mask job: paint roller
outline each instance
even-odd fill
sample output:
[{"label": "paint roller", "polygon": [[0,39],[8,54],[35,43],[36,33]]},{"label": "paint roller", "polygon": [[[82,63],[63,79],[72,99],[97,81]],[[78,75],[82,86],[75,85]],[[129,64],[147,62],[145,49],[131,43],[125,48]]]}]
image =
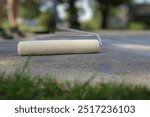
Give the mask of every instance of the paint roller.
[{"label": "paint roller", "polygon": [[[18,43],[18,54],[23,56],[26,55],[45,55],[66,54],[75,54],[92,53],[96,53],[100,52],[100,47],[102,44],[100,38],[98,37],[99,38],[98,40],[94,39],[88,39],[80,40],[82,39],[74,40],[40,40],[26,41],[22,41]],[[88,32],[83,32],[86,33]],[[97,34],[96,36],[98,36]]]}]

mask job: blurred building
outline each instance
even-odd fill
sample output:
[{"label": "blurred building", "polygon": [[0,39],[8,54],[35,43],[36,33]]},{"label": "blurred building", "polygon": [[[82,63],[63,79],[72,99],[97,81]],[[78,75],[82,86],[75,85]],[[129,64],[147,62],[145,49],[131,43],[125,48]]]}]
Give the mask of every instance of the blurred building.
[{"label": "blurred building", "polygon": [[129,16],[128,18],[128,12],[129,10],[127,6],[126,5],[122,5],[118,7],[117,6],[117,10],[115,14],[109,16],[108,23],[108,28],[113,29],[118,29],[126,27],[127,23],[128,25],[128,20]]},{"label": "blurred building", "polygon": [[133,22],[138,22],[145,23],[147,26],[148,29],[150,26],[150,0],[149,2],[145,1],[142,2],[142,1],[139,2],[135,2],[133,3],[129,6],[122,6],[120,7],[119,5],[118,10],[119,12],[114,16],[110,16],[109,21],[108,27],[111,28],[122,28],[126,27],[128,23]]},{"label": "blurred building", "polygon": [[130,12],[130,21],[134,21],[147,23],[150,24],[150,3],[138,3],[140,4],[135,4],[131,5],[130,10],[129,14]]}]

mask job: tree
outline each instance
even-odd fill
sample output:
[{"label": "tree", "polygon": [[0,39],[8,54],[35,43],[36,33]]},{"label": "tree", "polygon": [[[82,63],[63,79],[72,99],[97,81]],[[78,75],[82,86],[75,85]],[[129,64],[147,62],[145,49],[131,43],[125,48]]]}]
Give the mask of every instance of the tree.
[{"label": "tree", "polygon": [[102,27],[103,29],[107,29],[107,24],[109,13],[111,7],[115,7],[121,5],[122,4],[126,4],[130,3],[131,0],[95,0],[99,3],[102,15]]},{"label": "tree", "polygon": [[77,10],[75,6],[76,0],[68,0],[69,8],[68,10],[70,17],[69,16],[70,26],[72,28],[80,28],[80,23],[78,21],[78,17]]},{"label": "tree", "polygon": [[75,5],[75,3],[78,1],[76,0],[58,0],[59,3],[67,3],[68,4],[68,8],[67,11],[69,14],[69,23],[71,28],[75,28],[79,29],[80,28],[80,24],[78,20],[78,10]]}]

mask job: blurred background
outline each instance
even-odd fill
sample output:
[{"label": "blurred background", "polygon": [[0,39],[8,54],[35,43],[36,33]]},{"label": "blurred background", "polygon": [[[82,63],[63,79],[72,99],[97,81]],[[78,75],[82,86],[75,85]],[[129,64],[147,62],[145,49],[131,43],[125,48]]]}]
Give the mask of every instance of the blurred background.
[{"label": "blurred background", "polygon": [[[67,28],[72,28],[86,30],[91,30],[96,31],[109,29],[110,30],[146,30],[150,29],[150,0],[20,0],[20,6],[17,21],[21,30],[25,32],[35,32],[42,31],[53,32],[57,29],[55,28],[60,25]],[[5,18],[3,25],[5,28],[9,28],[9,24],[8,23],[6,14],[4,14],[4,18]]]}]

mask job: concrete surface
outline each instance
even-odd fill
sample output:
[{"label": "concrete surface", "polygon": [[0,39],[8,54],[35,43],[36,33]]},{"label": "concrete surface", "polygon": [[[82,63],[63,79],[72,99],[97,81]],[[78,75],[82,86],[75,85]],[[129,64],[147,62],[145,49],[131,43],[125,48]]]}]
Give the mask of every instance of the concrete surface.
[{"label": "concrete surface", "polygon": [[[80,81],[82,82],[87,80],[92,79],[91,82],[97,83],[98,82],[109,82],[128,83],[142,85],[146,85],[150,87],[150,31],[144,32],[139,32],[117,31],[103,31],[100,33],[102,40],[103,44],[102,48],[102,52],[97,54],[83,54],[61,55],[37,56],[32,57],[29,64],[28,69],[32,75],[36,76],[37,75],[50,75],[54,78],[60,81],[66,81],[64,80],[73,81]],[[17,44],[20,39],[16,39],[11,41],[7,41],[0,38],[0,71],[8,73],[13,72],[17,69],[21,68],[28,57],[24,56],[17,56]],[[33,38],[36,39],[63,39],[61,38],[70,39],[78,39],[76,38],[88,39],[92,38],[94,39],[97,37],[91,36],[87,36],[74,33],[60,32],[52,35],[40,36],[42,35]],[[32,38],[26,40],[30,40],[34,39]]]}]

